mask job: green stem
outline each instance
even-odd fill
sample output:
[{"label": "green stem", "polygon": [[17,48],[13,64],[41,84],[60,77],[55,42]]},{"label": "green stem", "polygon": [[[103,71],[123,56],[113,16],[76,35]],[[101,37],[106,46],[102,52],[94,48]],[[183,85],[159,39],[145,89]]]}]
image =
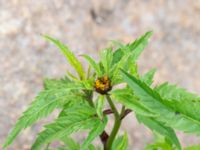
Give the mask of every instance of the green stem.
[{"label": "green stem", "polygon": [[116,108],[109,95],[106,95],[106,97],[111,108],[114,114],[115,118],[118,118],[119,116],[119,114]]},{"label": "green stem", "polygon": [[[109,95],[106,95],[106,97],[111,108],[114,113],[115,119],[114,126],[112,130],[110,135],[106,144],[106,150],[111,150],[113,142],[119,130],[121,123],[120,115],[119,114],[116,108]],[[123,108],[122,110],[123,112],[125,108]]]}]

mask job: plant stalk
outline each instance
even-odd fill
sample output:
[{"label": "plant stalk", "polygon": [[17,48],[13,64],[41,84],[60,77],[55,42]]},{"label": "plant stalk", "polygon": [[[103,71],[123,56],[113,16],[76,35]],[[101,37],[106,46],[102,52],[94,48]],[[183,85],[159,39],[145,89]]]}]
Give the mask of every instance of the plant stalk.
[{"label": "plant stalk", "polygon": [[119,130],[121,123],[121,121],[120,116],[116,108],[109,95],[106,95],[106,97],[111,108],[114,113],[115,120],[114,125],[114,126],[108,139],[106,145],[106,150],[111,150],[113,142]]}]

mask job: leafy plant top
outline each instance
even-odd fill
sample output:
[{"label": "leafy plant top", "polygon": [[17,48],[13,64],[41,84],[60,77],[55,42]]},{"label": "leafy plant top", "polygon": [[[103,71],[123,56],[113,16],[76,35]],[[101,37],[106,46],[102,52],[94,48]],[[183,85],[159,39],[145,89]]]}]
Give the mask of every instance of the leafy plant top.
[{"label": "leafy plant top", "polygon": [[[59,48],[66,58],[71,66],[75,69],[76,73],[75,75],[69,72],[61,79],[44,79],[44,88],[33,101],[20,117],[4,143],[3,148],[7,148],[11,144],[21,131],[33,125],[39,120],[51,115],[53,111],[58,110],[60,114],[50,123],[45,125],[42,131],[38,135],[30,150],[39,150],[43,149],[48,150],[54,149],[61,150],[128,150],[128,135],[125,130],[123,135],[117,135],[123,120],[129,113],[134,113],[137,120],[151,130],[155,137],[154,142],[147,144],[143,149],[148,150],[200,150],[200,145],[192,145],[186,149],[182,147],[176,135],[175,130],[198,135],[200,135],[200,97],[178,86],[166,82],[155,86],[153,84],[153,79],[156,69],[151,69],[142,76],[138,72],[137,59],[147,45],[152,32],[147,32],[139,38],[132,42],[127,44],[118,43],[111,46],[100,51],[99,58],[99,62],[87,55],[81,55],[88,63],[88,68],[84,69],[83,65],[72,51],[65,45],[59,41],[46,35],[43,37]],[[77,141],[72,138],[73,133],[79,132],[85,130],[88,134],[84,141]],[[114,123],[112,129],[107,131],[108,115],[113,115]],[[98,137],[100,138],[102,145],[94,145],[93,142]],[[52,141],[60,141],[58,147],[51,147]]]}]

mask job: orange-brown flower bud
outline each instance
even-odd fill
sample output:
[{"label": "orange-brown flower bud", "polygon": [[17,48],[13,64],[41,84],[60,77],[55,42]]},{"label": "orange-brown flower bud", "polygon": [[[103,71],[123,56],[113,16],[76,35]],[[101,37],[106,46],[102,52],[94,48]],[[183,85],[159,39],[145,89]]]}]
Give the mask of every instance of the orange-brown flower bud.
[{"label": "orange-brown flower bud", "polygon": [[104,77],[99,77],[101,78],[96,79],[95,84],[95,88],[96,92],[100,93],[101,94],[105,94],[112,89],[111,82],[108,76],[102,76]]}]

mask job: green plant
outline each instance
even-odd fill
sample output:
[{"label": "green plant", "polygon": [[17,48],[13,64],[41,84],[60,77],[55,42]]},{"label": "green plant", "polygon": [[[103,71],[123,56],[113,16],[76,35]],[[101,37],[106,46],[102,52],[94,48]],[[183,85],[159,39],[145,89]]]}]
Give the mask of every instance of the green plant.
[{"label": "green plant", "polygon": [[[120,136],[117,135],[123,120],[129,113],[134,112],[138,121],[151,129],[155,136],[155,142],[146,146],[144,150],[155,150],[159,149],[168,150],[182,150],[181,146],[174,130],[179,130],[185,132],[200,135],[200,97],[192,93],[188,92],[184,89],[172,84],[166,83],[155,86],[152,85],[155,69],[152,69],[143,75],[139,75],[137,67],[137,60],[143,50],[147,44],[152,32],[146,32],[143,36],[131,43],[126,45],[119,43],[109,48],[104,49],[100,53],[100,60],[97,62],[88,55],[81,55],[90,65],[85,73],[83,66],[73,53],[69,49],[69,48],[60,42],[48,36],[44,36],[44,38],[56,45],[65,56],[70,64],[76,71],[78,75],[72,75],[69,71],[63,79],[44,79],[44,88],[30,105],[20,118],[12,130],[4,144],[4,148],[11,144],[18,134],[24,129],[32,125],[39,120],[51,114],[55,109],[59,109],[59,114],[53,122],[44,126],[44,130],[39,133],[31,149],[33,150],[46,149],[50,149],[50,143],[56,140],[60,141],[61,145],[58,150],[127,150],[128,148],[128,137],[126,132]],[[78,143],[71,138],[71,134],[84,130],[89,131],[88,135],[82,143]],[[107,124],[109,114],[113,114],[114,118],[114,125],[109,134],[105,128]],[[102,143],[102,147],[97,147],[91,144],[96,137],[100,137]],[[195,145],[184,150],[191,150],[200,149],[200,145]],[[116,103],[120,104],[121,108],[116,108]],[[109,108],[105,109],[107,103]],[[120,84],[117,89],[114,87]]]}]

